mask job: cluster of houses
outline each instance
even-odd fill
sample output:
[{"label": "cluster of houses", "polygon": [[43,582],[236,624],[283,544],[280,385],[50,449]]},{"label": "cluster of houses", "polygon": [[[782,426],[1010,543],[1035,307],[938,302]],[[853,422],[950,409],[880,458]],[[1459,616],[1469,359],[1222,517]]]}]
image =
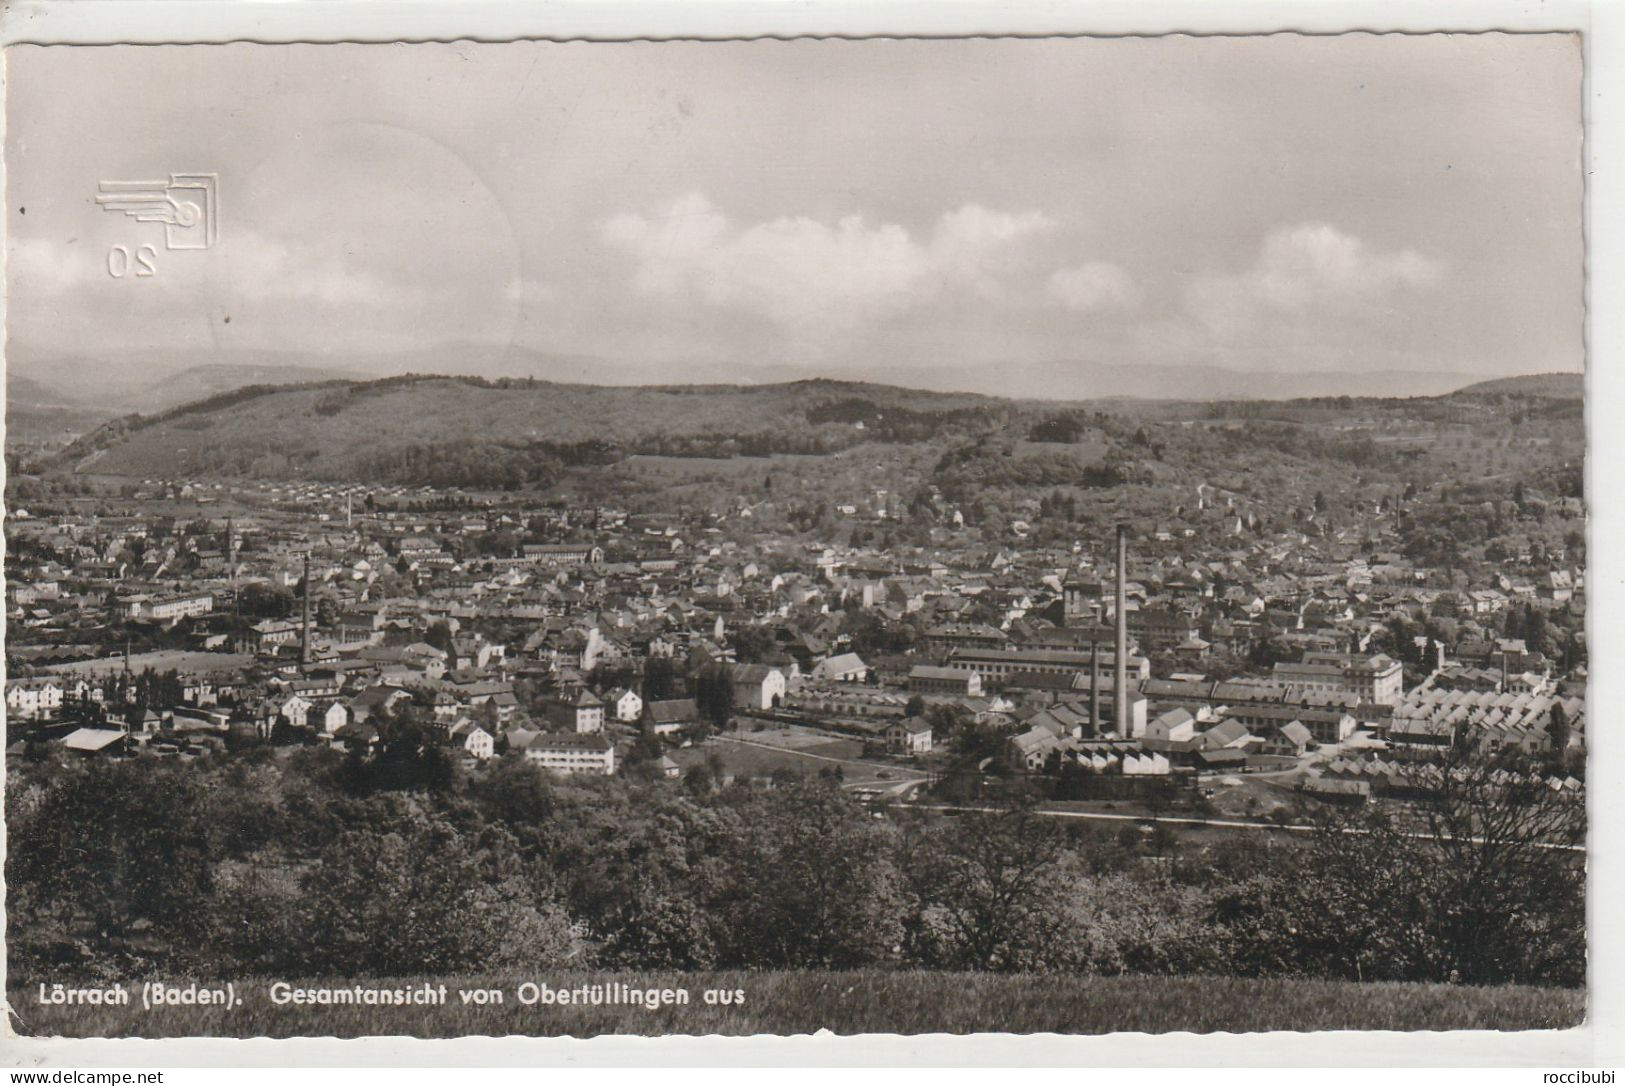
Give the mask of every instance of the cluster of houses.
[{"label": "cluster of houses", "polygon": [[[947,743],[929,720],[964,719],[1003,731],[1009,764],[1036,773],[1067,765],[1093,772],[1153,776],[1340,747],[1358,740],[1422,746],[1467,727],[1487,747],[1542,748],[1554,704],[1563,704],[1569,745],[1583,743],[1584,704],[1545,658],[1498,634],[1497,615],[1517,603],[1566,619],[1584,607],[1584,572],[1563,567],[1503,574],[1471,590],[1354,535],[1224,533],[1218,540],[1162,531],[1137,549],[1127,568],[1125,674],[1118,676],[1112,565],[1079,548],[971,544],[883,550],[731,531],[726,519],[684,518],[603,508],[474,507],[440,491],[301,485],[146,481],[125,513],[15,514],[8,602],[8,718],[50,724],[81,704],[113,700],[84,665],[118,650],[108,631],[220,655],[221,665],[184,678],[183,695],[96,749],[119,749],[153,735],[247,726],[268,737],[281,725],[333,744],[374,744],[392,710],[410,700],[472,761],[511,751],[562,772],[615,773],[618,747],[638,730],[679,740],[700,721],[693,684],[706,669],[727,668],[737,713],[793,720],[860,735],[898,756],[932,756]],[[1461,618],[1458,644],[1430,646],[1429,681],[1407,692],[1404,665],[1370,646],[1387,619],[1448,606]],[[1209,678],[1215,661],[1238,661],[1263,642],[1289,654],[1247,678]],[[193,519],[142,513],[142,496],[201,501]],[[862,613],[892,635],[882,649],[850,620]],[[1110,721],[1118,681],[1126,684],[1127,728]],[[662,697],[643,699],[655,669],[669,673]],[[101,739],[82,735],[70,749],[87,749]]]},{"label": "cluster of houses", "polygon": [[1451,746],[1464,740],[1479,749],[1491,752],[1512,749],[1532,754],[1551,751],[1559,735],[1563,751],[1582,746],[1585,727],[1585,698],[1575,695],[1563,696],[1549,680],[1535,689],[1505,690],[1447,689],[1428,681],[1414,689],[1394,711],[1383,736],[1392,744],[1425,749]]},{"label": "cluster of houses", "polygon": [[[1401,798],[1423,796],[1436,791],[1448,773],[1453,773],[1460,782],[1465,780],[1468,772],[1463,769],[1447,770],[1434,763],[1384,760],[1380,755],[1354,758],[1335,758],[1310,770],[1301,785],[1305,792],[1325,798],[1336,798],[1357,802],[1384,796]],[[1583,781],[1569,774],[1523,774],[1497,768],[1488,774],[1484,783],[1490,787],[1504,787],[1537,783],[1559,794],[1577,797],[1584,795]]]}]

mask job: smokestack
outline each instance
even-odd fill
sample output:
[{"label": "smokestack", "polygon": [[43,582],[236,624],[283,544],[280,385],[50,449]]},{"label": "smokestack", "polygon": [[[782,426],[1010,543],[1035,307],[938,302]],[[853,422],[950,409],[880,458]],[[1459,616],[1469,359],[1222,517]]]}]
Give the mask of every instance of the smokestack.
[{"label": "smokestack", "polygon": [[1127,560],[1127,525],[1120,523],[1117,527],[1116,613],[1116,666],[1114,686],[1114,715],[1119,737],[1126,739],[1129,735],[1127,676],[1126,566]]},{"label": "smokestack", "polygon": [[237,579],[238,575],[238,569],[237,556],[238,550],[233,518],[228,517],[228,538],[227,542],[230,583],[233,599],[233,616],[239,614],[239,599]]},{"label": "smokestack", "polygon": [[1093,637],[1091,641],[1090,692],[1090,718],[1092,737],[1097,737],[1102,733],[1100,718],[1100,703],[1098,687],[1098,637]]},{"label": "smokestack", "polygon": [[303,561],[303,575],[301,643],[300,668],[302,672],[308,668],[310,659],[310,555],[306,550]]}]

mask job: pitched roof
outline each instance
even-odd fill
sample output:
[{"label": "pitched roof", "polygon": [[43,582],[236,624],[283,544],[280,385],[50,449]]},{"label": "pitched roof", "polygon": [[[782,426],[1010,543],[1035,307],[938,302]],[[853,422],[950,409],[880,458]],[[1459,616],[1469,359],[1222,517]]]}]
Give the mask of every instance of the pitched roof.
[{"label": "pitched roof", "polygon": [[968,677],[976,673],[967,669],[950,668],[928,665],[916,665],[911,668],[908,678],[913,679],[917,678],[941,681],[950,681],[963,684],[967,681]]},{"label": "pitched roof", "polygon": [[1313,736],[1305,726],[1297,721],[1291,721],[1281,726],[1277,731],[1282,737],[1299,746],[1303,746],[1312,740]]},{"label": "pitched roof", "polygon": [[1203,733],[1204,741],[1212,745],[1221,746],[1226,746],[1239,740],[1248,735],[1248,729],[1239,721],[1232,719],[1226,719]]},{"label": "pitched roof", "polygon": [[691,721],[697,718],[697,707],[694,699],[670,699],[645,703],[644,710],[647,717],[654,723],[681,723]]},{"label": "pitched roof", "polygon": [[125,733],[120,730],[88,728],[80,728],[69,734],[62,741],[64,746],[71,750],[86,752],[97,752],[125,738]]},{"label": "pitched roof", "polygon": [[[605,751],[613,748],[613,743],[602,734],[566,733],[542,733],[531,739],[527,745],[527,749],[552,750],[580,750]],[[510,734],[510,745],[514,744]]]}]

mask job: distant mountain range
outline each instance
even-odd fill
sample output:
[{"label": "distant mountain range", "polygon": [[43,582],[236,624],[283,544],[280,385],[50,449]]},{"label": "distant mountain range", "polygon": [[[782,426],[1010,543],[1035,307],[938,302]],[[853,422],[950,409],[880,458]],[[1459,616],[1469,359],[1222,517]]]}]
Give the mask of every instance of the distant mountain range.
[{"label": "distant mountain range", "polygon": [[149,357],[138,354],[125,359],[120,367],[112,370],[88,359],[63,359],[48,363],[21,363],[10,368],[7,375],[8,409],[68,408],[101,412],[110,417],[131,413],[155,413],[233,389],[256,384],[281,385],[333,379],[359,379],[363,371],[310,364],[305,358],[260,356],[233,362],[195,361],[190,357],[168,355]]},{"label": "distant mountain range", "polygon": [[[334,356],[285,352],[146,351],[123,354],[116,362],[87,358],[49,358],[15,350],[6,388],[11,411],[67,408],[111,417],[135,412],[150,414],[246,385],[301,383],[333,379],[369,379],[409,373],[512,377],[608,386],[642,386],[680,384],[778,384],[809,378],[807,365],[703,362],[624,362],[471,344],[452,344],[403,354]],[[935,367],[879,361],[862,369],[862,382],[1024,399],[1075,401],[1125,398],[1167,400],[1287,399],[1346,395],[1398,397],[1442,395],[1472,384],[1472,374],[1412,371],[1285,373],[1230,370],[1211,366],[1131,365],[1060,360]],[[1497,379],[1563,385],[1566,377],[1580,383],[1580,374]]]}]

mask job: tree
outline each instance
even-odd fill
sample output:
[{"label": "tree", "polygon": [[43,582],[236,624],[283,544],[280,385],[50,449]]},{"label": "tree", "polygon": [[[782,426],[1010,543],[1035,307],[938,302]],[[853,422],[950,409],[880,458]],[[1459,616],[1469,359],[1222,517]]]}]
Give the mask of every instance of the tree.
[{"label": "tree", "polygon": [[1061,905],[1067,882],[1059,866],[1063,842],[1052,820],[1044,819],[1027,804],[1015,804],[998,813],[973,813],[925,827],[905,846],[904,872],[917,903],[917,918],[908,934],[913,954],[933,964],[952,969],[1011,970],[1041,966],[1065,919]]},{"label": "tree", "polygon": [[702,720],[718,731],[727,727],[732,717],[735,703],[735,686],[731,669],[726,663],[713,663],[704,668],[697,678],[695,686],[696,706]]},{"label": "tree", "polygon": [[[575,941],[562,910],[533,894],[518,869],[486,866],[474,844],[445,821],[432,816],[420,815],[395,823],[387,833],[372,829],[347,831],[325,849],[301,881],[305,959],[291,965],[309,975],[396,976],[478,969],[506,958],[533,955],[556,962],[568,957]],[[511,954],[503,953],[521,931],[530,946]]]},{"label": "tree", "polygon": [[632,687],[636,677],[633,665],[627,661],[605,662],[597,663],[589,672],[587,678],[589,684],[596,690],[605,691]]},{"label": "tree", "polygon": [[490,820],[512,827],[539,826],[550,818],[555,808],[555,800],[550,776],[534,763],[517,757],[503,759],[490,771],[470,787],[470,796]]},{"label": "tree", "polygon": [[14,925],[21,924],[42,939],[79,950],[52,955],[65,962],[87,954],[93,961],[118,962],[141,927],[174,946],[184,946],[197,916],[206,915],[221,847],[219,824],[210,817],[210,791],[190,767],[156,766],[143,762],[124,762],[92,767],[72,766],[52,775],[32,806],[20,810],[8,801],[10,855],[7,861],[8,908]]},{"label": "tree", "polygon": [[425,643],[446,653],[449,663],[454,663],[454,637],[448,622],[440,620],[431,624],[425,632],[424,639]]},{"label": "tree", "polygon": [[1273,629],[1269,635],[1252,643],[1248,653],[1248,660],[1252,666],[1261,670],[1272,668],[1275,663],[1290,660],[1294,653],[1282,642]]},{"label": "tree", "polygon": [[659,763],[665,752],[661,739],[650,731],[640,731],[634,738],[623,759],[620,763],[620,771],[636,778],[647,780],[652,780],[661,776]]},{"label": "tree", "polygon": [[675,682],[675,673],[672,661],[669,657],[655,656],[647,660],[644,669],[641,696],[645,702],[667,700],[673,697]]},{"label": "tree", "polygon": [[818,778],[787,783],[774,789],[724,793],[738,819],[738,830],[722,844],[729,873],[717,906],[727,935],[718,964],[724,967],[831,969],[860,967],[887,959],[900,940],[903,903],[888,827],[869,818],[864,808],[832,781]]},{"label": "tree", "polygon": [[691,766],[683,777],[683,783],[686,790],[697,796],[704,796],[715,790],[718,785],[718,779],[708,764],[702,762]]},{"label": "tree", "polygon": [[[930,711],[926,718],[932,725],[934,736],[947,736],[951,749],[965,762],[979,763],[989,760],[997,762],[1006,749],[1006,735],[987,723],[979,723],[969,714],[956,714],[952,706],[937,706]],[[942,714],[945,709],[947,713],[946,719]]]},{"label": "tree", "polygon": [[1301,881],[1291,894],[1317,898],[1290,907],[1293,917],[1303,918],[1292,955],[1323,973],[1367,980],[1455,980],[1479,984],[1524,983],[1581,984],[1585,974],[1584,876],[1585,805],[1569,794],[1553,791],[1517,751],[1486,755],[1463,744],[1444,753],[1428,778],[1430,786],[1415,807],[1420,818],[1400,824],[1382,807],[1320,820],[1306,861],[1317,879]]},{"label": "tree", "polygon": [[765,627],[756,625],[747,625],[738,628],[730,634],[729,640],[733,647],[738,661],[742,663],[760,663],[774,647],[772,632]]},{"label": "tree", "polygon": [[1569,746],[1571,730],[1567,711],[1561,701],[1554,701],[1548,715],[1547,735],[1554,755],[1560,760]]},{"label": "tree", "polygon": [[244,585],[238,592],[237,603],[238,613],[247,618],[284,618],[291,614],[294,606],[294,595],[286,589],[259,582]]}]

